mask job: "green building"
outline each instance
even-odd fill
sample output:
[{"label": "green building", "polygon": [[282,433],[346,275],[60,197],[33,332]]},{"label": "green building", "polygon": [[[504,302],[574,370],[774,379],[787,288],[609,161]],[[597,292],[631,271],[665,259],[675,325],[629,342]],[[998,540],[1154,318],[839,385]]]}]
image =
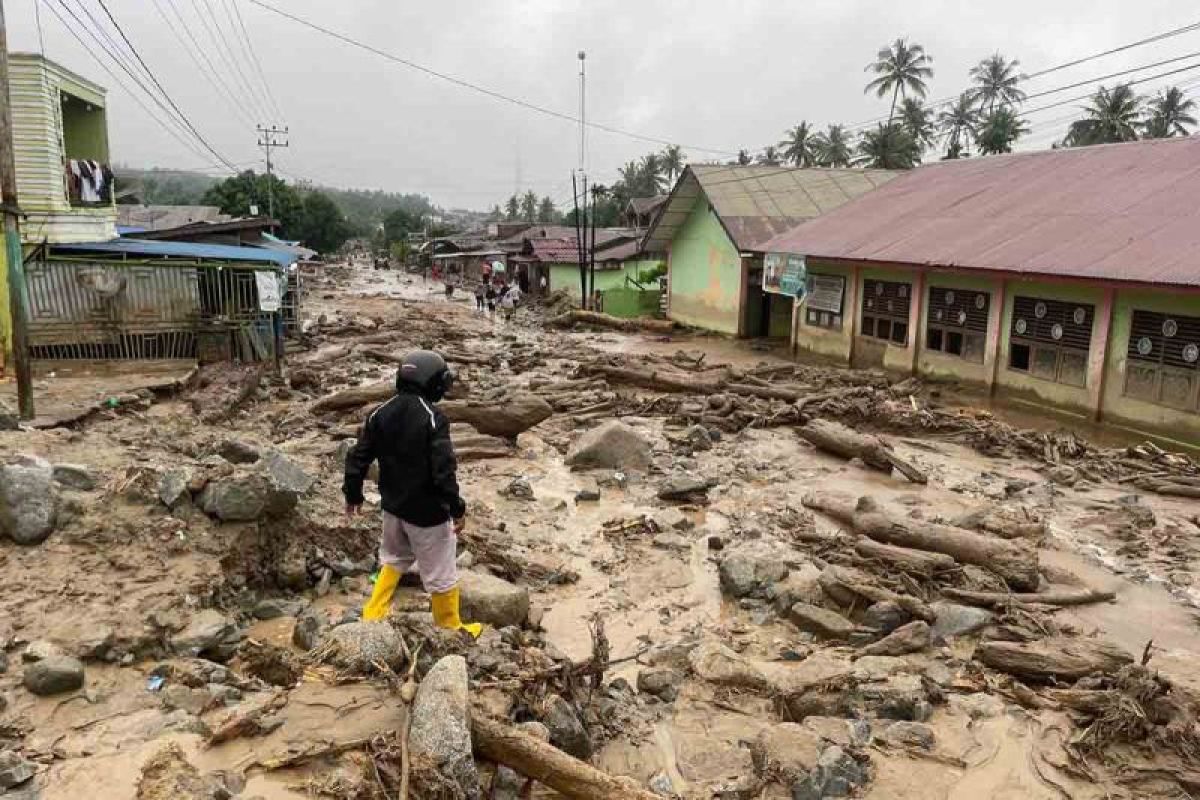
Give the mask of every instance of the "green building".
[{"label": "green building", "polygon": [[786,338],[791,330],[792,305],[789,299],[762,292],[762,244],[774,236],[839,207],[893,179],[898,173],[874,170],[798,168],[774,166],[689,165],[652,221],[642,246],[644,251],[668,254],[667,313],[670,318],[691,326],[742,337],[772,336]]},{"label": "green building", "polygon": [[1011,398],[1195,444],[1200,443],[1200,138],[1188,137],[941,162],[923,166],[831,213],[777,237],[764,245],[769,252],[804,256],[809,292],[798,305],[792,340],[796,350],[848,364],[978,385],[993,396]]}]

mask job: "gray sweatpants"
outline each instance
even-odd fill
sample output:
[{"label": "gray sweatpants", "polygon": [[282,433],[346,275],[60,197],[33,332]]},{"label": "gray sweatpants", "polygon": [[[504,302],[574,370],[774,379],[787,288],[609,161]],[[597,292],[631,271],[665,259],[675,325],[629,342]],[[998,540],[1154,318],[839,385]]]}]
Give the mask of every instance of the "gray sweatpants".
[{"label": "gray sweatpants", "polygon": [[420,575],[424,589],[431,594],[443,593],[454,587],[458,580],[456,561],[456,537],[452,520],[430,528],[413,525],[383,510],[383,532],[379,553],[380,562],[391,566],[401,572],[407,572],[415,565]]}]

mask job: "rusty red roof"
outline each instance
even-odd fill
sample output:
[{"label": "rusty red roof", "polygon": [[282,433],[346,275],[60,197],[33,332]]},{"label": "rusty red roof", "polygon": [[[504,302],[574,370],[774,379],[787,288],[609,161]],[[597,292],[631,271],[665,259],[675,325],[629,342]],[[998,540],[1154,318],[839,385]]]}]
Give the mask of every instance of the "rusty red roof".
[{"label": "rusty red roof", "polygon": [[1195,286],[1200,286],[1200,136],[937,162],[921,167],[838,209],[770,239],[765,250],[837,259],[998,270],[1032,274]]}]

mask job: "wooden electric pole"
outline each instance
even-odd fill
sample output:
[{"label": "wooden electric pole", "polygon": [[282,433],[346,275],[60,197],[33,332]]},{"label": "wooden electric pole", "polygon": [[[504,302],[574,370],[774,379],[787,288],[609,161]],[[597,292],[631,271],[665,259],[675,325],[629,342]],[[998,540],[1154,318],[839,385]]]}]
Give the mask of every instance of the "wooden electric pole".
[{"label": "wooden electric pole", "polygon": [[31,419],[34,415],[34,407],[28,345],[28,300],[19,227],[19,210],[17,190],[12,117],[10,102],[6,31],[3,4],[0,0],[0,210],[4,218],[4,239],[12,332],[12,346],[18,386],[18,409],[21,419]]}]

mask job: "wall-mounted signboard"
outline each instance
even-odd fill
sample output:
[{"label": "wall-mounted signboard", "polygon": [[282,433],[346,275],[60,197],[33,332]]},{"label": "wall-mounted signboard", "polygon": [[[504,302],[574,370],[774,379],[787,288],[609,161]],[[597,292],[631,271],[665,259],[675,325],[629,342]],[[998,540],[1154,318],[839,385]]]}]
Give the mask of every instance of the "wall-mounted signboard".
[{"label": "wall-mounted signboard", "polygon": [[807,284],[807,270],[804,256],[796,254],[768,253],[764,258],[763,291],[799,298],[804,296]]}]

